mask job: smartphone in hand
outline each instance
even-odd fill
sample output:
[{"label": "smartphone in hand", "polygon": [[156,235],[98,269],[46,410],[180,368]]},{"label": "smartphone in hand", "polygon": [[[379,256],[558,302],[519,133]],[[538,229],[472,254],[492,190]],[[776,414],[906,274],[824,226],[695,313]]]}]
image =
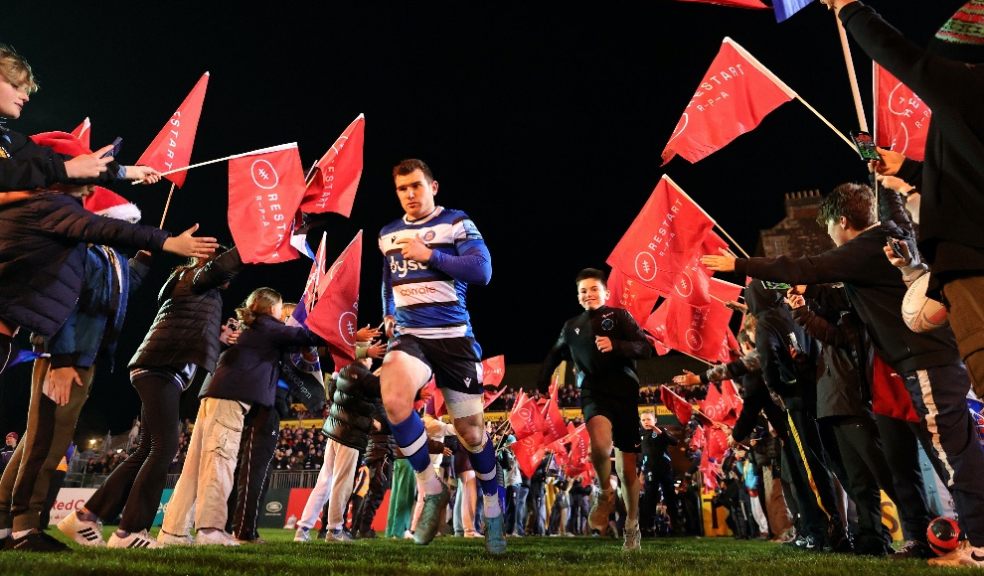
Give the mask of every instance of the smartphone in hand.
[{"label": "smartphone in hand", "polygon": [[870,133],[863,131],[851,131],[850,135],[862,159],[866,161],[881,161],[882,159],[880,155],[877,151],[875,143]]},{"label": "smartphone in hand", "polygon": [[117,157],[119,153],[121,146],[122,141],[122,137],[116,137],[112,143],[112,149],[107,152],[103,154],[102,158],[111,157]]}]

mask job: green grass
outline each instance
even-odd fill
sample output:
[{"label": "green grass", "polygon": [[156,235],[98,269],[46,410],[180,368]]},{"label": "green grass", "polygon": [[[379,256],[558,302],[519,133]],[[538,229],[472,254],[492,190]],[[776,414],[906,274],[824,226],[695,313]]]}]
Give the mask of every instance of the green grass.
[{"label": "green grass", "polygon": [[542,575],[599,576],[614,574],[632,574],[637,576],[672,575],[771,576],[853,575],[968,574],[967,570],[943,570],[927,566],[924,562],[858,558],[842,555],[805,553],[762,541],[739,541],[729,538],[685,539],[644,539],[642,553],[627,555],[620,551],[621,542],[605,538],[534,538],[510,539],[508,553],[497,558],[485,554],[482,541],[443,537],[426,546],[415,546],[412,541],[375,539],[346,543],[292,543],[292,530],[262,530],[266,544],[228,548],[173,547],[160,550],[77,549],[65,554],[37,554],[0,551],[0,576],[133,575],[158,575],[259,576],[288,574],[302,576],[351,575],[397,575],[538,576]]}]

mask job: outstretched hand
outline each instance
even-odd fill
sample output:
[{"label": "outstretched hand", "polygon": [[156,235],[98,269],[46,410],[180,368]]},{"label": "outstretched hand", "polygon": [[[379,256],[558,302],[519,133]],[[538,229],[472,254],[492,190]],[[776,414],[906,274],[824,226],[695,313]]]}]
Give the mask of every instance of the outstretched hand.
[{"label": "outstretched hand", "polygon": [[196,237],[192,235],[198,230],[199,226],[197,223],[178,236],[172,236],[165,241],[163,247],[164,251],[187,257],[206,258],[215,252],[219,245],[216,238],[212,237]]},{"label": "outstretched hand", "polygon": [[726,249],[721,248],[718,255],[707,255],[701,256],[701,263],[709,269],[718,272],[733,272],[735,268],[736,255]]},{"label": "outstretched hand", "polygon": [[160,181],[162,177],[160,172],[153,168],[147,166],[139,165],[137,166],[125,166],[126,175],[124,176],[129,180],[133,180],[135,184],[154,184]]},{"label": "outstretched hand", "polygon": [[672,382],[676,385],[684,385],[686,386],[697,385],[701,383],[700,377],[696,374],[688,370],[684,370],[684,373],[673,377]]}]

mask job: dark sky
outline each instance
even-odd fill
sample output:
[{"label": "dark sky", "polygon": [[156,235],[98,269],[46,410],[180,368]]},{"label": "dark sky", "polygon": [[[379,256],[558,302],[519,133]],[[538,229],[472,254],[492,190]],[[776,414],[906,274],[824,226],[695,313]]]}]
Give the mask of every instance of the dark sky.
[{"label": "dark sky", "polygon": [[[586,10],[569,3],[531,6],[527,3],[274,3],[262,10],[231,2],[17,2],[5,7],[1,41],[13,44],[32,64],[42,87],[11,127],[24,133],[72,129],[87,115],[93,120],[93,147],[123,136],[122,162],[134,162],[204,71],[212,72],[192,160],[199,161],[297,140],[305,167],[317,159],[356,115],[366,113],[365,168],[351,220],[330,214],[325,220],[332,260],[359,228],[365,228],[360,322],[379,323],[379,254],[374,240],[379,228],[401,214],[389,175],[392,164],[407,156],[427,160],[441,184],[438,203],[468,211],[485,236],[493,257],[493,282],[468,292],[473,324],[487,356],[504,352],[509,362],[539,362],[565,319],[578,313],[572,277],[584,266],[600,267],[661,176],[660,152],[725,36],[735,39],[845,132],[857,125],[833,18],[816,4],[779,26],[771,13],[659,0],[635,5],[596,3]],[[665,171],[748,250],[754,250],[759,229],[770,227],[783,217],[783,193],[814,188],[827,191],[841,181],[864,178],[863,166],[852,151],[800,104],[786,103],[753,132],[694,166],[677,157]],[[132,304],[113,377],[101,372],[82,427],[126,426],[136,405],[122,365],[142,338],[156,309],[156,292],[175,259],[164,256]],[[221,164],[193,170],[175,199],[165,227],[175,232],[199,221],[204,231],[227,241],[227,168]],[[909,2],[874,0],[870,3],[917,43],[923,44],[961,1]],[[226,294],[227,312],[257,286],[271,285],[295,300],[302,288],[310,263],[301,260],[287,265],[251,267]],[[159,222],[168,186],[118,189],[141,207],[147,224]],[[857,49],[855,55],[864,98],[870,102],[870,61]]]}]

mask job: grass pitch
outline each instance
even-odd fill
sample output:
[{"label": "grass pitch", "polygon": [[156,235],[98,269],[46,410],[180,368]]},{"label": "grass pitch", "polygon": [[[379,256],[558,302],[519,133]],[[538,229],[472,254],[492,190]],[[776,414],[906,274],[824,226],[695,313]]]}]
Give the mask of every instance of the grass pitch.
[{"label": "grass pitch", "polygon": [[925,562],[861,558],[841,555],[806,553],[762,541],[739,541],[729,538],[682,538],[644,539],[641,553],[629,554],[621,553],[621,541],[604,538],[532,538],[510,539],[507,554],[495,558],[486,554],[481,540],[441,537],[428,546],[415,546],[412,541],[379,539],[342,543],[311,542],[304,544],[292,542],[292,530],[261,530],[267,544],[225,548],[172,547],[160,550],[112,550],[75,547],[69,554],[37,554],[0,551],[0,576],[60,576],[79,575],[104,576],[183,575],[232,576],[296,575],[301,576],[350,575],[493,576],[607,576],[618,573],[639,576],[669,575],[732,576],[751,574],[758,576],[869,575],[968,574],[968,570],[944,570],[927,566]]}]

